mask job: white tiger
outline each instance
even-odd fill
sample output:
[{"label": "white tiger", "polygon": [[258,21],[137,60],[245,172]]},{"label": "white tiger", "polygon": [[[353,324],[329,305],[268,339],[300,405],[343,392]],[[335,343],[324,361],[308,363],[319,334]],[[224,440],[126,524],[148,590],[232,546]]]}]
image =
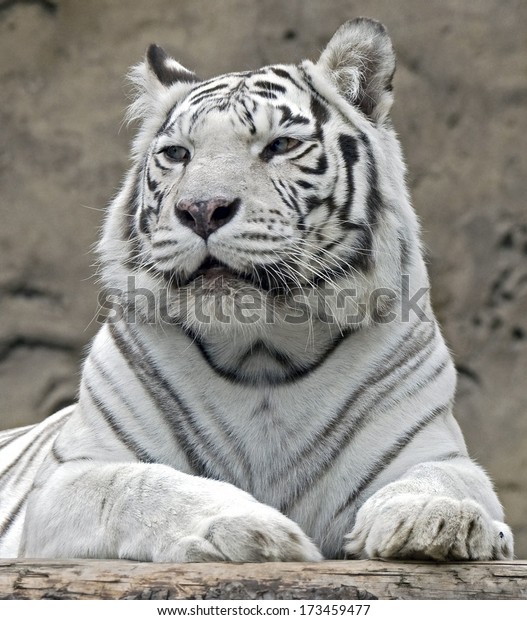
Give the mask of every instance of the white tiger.
[{"label": "white tiger", "polygon": [[104,287],[115,302],[84,363],[78,403],[35,426],[0,434],[0,556],[122,558],[151,561],[316,561],[322,558],[359,557],[457,559],[511,559],[514,541],[488,477],[469,457],[452,409],[456,372],[431,310],[417,222],[409,203],[400,148],[388,118],[395,61],[390,39],[382,24],[363,18],[343,24],[316,62],[271,66],[250,72],[228,74],[203,82],[154,45],[132,73],[138,93],[130,115],[142,123],[133,147],[133,163],[123,187],[111,205],[99,247]]}]

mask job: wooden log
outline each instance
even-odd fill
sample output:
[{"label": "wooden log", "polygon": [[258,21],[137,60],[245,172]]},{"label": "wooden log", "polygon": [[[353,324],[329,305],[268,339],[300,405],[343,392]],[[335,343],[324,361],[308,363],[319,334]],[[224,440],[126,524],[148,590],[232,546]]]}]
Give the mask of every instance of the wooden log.
[{"label": "wooden log", "polygon": [[295,600],[451,599],[527,599],[527,561],[506,562],[422,563],[375,561],[328,561],[320,563],[274,563],[252,564],[209,563],[197,564],[159,564],[106,560],[0,560],[0,599],[112,599]]}]

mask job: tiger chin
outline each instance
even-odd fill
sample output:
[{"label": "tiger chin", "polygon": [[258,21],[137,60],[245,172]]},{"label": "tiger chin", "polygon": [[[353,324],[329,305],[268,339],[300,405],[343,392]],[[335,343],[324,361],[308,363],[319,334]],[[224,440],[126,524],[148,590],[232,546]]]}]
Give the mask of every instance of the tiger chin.
[{"label": "tiger chin", "polygon": [[138,123],[130,171],[109,209],[99,247],[102,281],[113,308],[94,340],[83,367],[78,402],[35,426],[0,433],[0,556],[58,558],[122,558],[160,562],[219,561],[316,561],[326,558],[392,558],[450,560],[493,560],[513,557],[513,538],[488,476],[469,456],[452,411],[456,379],[454,367],[430,306],[428,278],[421,252],[417,220],[409,202],[400,147],[389,119],[395,59],[390,38],[382,24],[363,18],[344,23],[315,62],[270,66],[254,71],[233,73],[202,81],[154,44],[131,74],[136,94],[128,116]]}]

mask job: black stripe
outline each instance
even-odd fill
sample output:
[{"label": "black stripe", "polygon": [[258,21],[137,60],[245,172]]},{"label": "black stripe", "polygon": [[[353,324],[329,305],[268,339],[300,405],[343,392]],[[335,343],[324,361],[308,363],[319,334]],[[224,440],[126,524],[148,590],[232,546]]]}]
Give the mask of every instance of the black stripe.
[{"label": "black stripe", "polygon": [[154,192],[157,188],[159,184],[156,180],[152,178],[150,174],[150,170],[147,170],[146,177],[148,189],[152,192]]},{"label": "black stripe", "polygon": [[150,204],[149,207],[155,215],[158,215],[160,211],[161,206],[165,196],[165,191],[163,190],[156,190],[153,195],[154,201],[154,205]]},{"label": "black stripe", "polygon": [[227,75],[227,77],[248,78],[255,75],[262,75],[266,73],[266,69],[262,68],[258,70],[257,70],[240,71],[232,72]]},{"label": "black stripe", "polygon": [[[390,378],[398,369],[407,367],[406,374],[411,374],[415,369],[410,365],[423,349],[430,356],[427,346],[433,342],[435,335],[435,329],[425,337],[424,341],[415,341],[417,329],[422,325],[418,323],[408,330],[398,342],[375,366],[383,370],[378,374],[374,373],[347,397],[343,404],[325,426],[295,458],[294,468],[301,470],[303,462],[308,461],[312,464],[317,453],[322,460],[315,473],[312,467],[295,477],[295,484],[290,486],[288,498],[284,498],[281,509],[285,512],[290,511],[302,494],[315,479],[319,479],[333,465],[335,457],[352,442],[354,438],[367,422],[371,412],[399,382],[400,377],[396,376],[382,392],[378,391],[380,382]],[[373,387],[377,390],[373,403],[369,401],[345,426],[346,419],[359,399]],[[286,475],[291,475],[289,471],[277,471],[275,475],[277,484]],[[407,342],[412,342],[414,346],[408,349]],[[424,361],[417,357],[418,363]]]},{"label": "black stripe", "polygon": [[[274,386],[291,384],[304,379],[321,367],[326,361],[348,337],[355,333],[351,328],[338,334],[321,355],[309,366],[301,366],[291,367],[289,374],[279,379],[268,379],[266,384]],[[204,360],[217,375],[231,383],[245,385],[253,385],[259,382],[251,378],[240,376],[234,371],[228,369],[221,366],[215,361],[198,333],[187,327],[180,326],[182,330],[187,336],[191,344],[196,345]]]},{"label": "black stripe", "polygon": [[160,248],[177,245],[178,241],[174,239],[169,239],[165,240],[157,241],[153,242],[153,248]]},{"label": "black stripe", "polygon": [[180,101],[178,101],[170,110],[165,118],[164,122],[162,124],[159,128],[156,133],[156,137],[158,137],[167,132],[168,127],[170,123],[172,128],[173,125],[171,123],[171,117],[173,112],[178,105],[179,105]]},{"label": "black stripe", "polygon": [[302,91],[306,91],[302,84],[297,81],[288,71],[279,67],[273,66],[268,68],[276,75],[287,80],[297,88]]},{"label": "black stripe", "polygon": [[314,187],[315,186],[311,183],[305,180],[301,179],[301,180],[296,181],[296,184],[304,189],[313,189]]},{"label": "black stripe", "polygon": [[20,514],[26,503],[29,495],[31,491],[31,489],[24,494],[15,506],[10,512],[4,520],[0,528],[0,539],[6,536]]},{"label": "black stripe", "polygon": [[249,127],[249,132],[250,130],[251,135],[255,135],[257,130],[254,121],[253,116],[250,110],[248,109],[246,100],[241,100],[240,104],[243,110],[242,123]]},{"label": "black stripe", "polygon": [[26,460],[22,463],[19,462],[20,468],[18,469],[18,473],[14,472],[15,474],[10,482],[15,488],[27,474],[32,465],[39,456],[43,462],[47,454],[42,454],[42,448],[48,444],[48,443],[56,438],[52,436],[56,433],[52,433],[48,434],[43,438],[39,437],[38,443],[33,442],[32,447],[33,451]]},{"label": "black stripe", "polygon": [[[205,101],[211,104],[216,101],[221,101],[225,97],[227,93],[221,93],[211,94],[205,93],[207,94],[197,94],[196,97],[191,100],[190,103],[192,106],[196,106],[200,104]],[[220,90],[221,86],[216,89],[210,89],[210,91],[215,90]]]},{"label": "black stripe", "polygon": [[129,250],[128,255],[124,261],[124,265],[130,269],[138,269],[140,265],[140,248],[136,224],[136,216],[139,205],[139,199],[142,193],[140,185],[143,172],[137,169],[135,170],[136,178],[130,196],[128,197],[125,217],[126,223],[124,230],[124,236],[122,240],[128,243]]},{"label": "black stripe", "polygon": [[109,328],[110,334],[116,347],[142,385],[159,409],[172,431],[172,436],[181,448],[191,468],[198,475],[205,475],[207,471],[206,463],[201,458],[190,442],[187,435],[184,422],[177,408],[179,403],[170,398],[166,398],[165,391],[163,391],[163,380],[157,378],[152,368],[148,368],[148,363],[143,354],[144,352],[139,350],[136,344],[131,342],[130,333],[123,334],[118,330],[115,324],[110,324]]},{"label": "black stripe", "polygon": [[377,461],[369,473],[364,477],[356,488],[335,512],[329,520],[330,524],[344,512],[352,507],[360,496],[382,471],[386,469],[413,439],[433,421],[439,416],[449,412],[451,409],[451,401],[440,406],[436,407],[429,412],[407,432],[396,440],[390,449],[385,452]]},{"label": "black stripe", "polygon": [[[353,241],[353,248],[347,255],[333,258],[329,265],[317,268],[317,273],[313,275],[309,282],[318,287],[329,281],[334,281],[340,277],[348,277],[358,271],[365,272],[369,270],[373,264],[373,260],[371,244],[373,239],[372,234],[370,229],[360,224],[349,223],[342,227],[349,231],[360,231]],[[341,236],[328,242],[323,247],[327,252],[345,239],[345,232]],[[311,196],[308,206],[311,209],[316,208],[322,204]],[[321,257],[325,252],[320,252]]]},{"label": "black stripe", "polygon": [[300,125],[305,125],[310,123],[310,119],[305,116],[298,114],[293,113],[291,109],[286,105],[281,105],[277,107],[281,112],[281,117],[279,121],[279,125],[284,125],[288,127],[295,124]]},{"label": "black stripe", "polygon": [[[328,251],[334,247],[340,245],[347,237],[347,231],[341,231],[336,237],[326,244],[325,241],[326,241],[323,230],[317,230],[315,234],[318,242],[321,246],[320,249],[315,252],[315,256],[321,259],[321,262],[325,262]],[[336,270],[335,275],[342,275],[354,264],[348,259],[350,258],[339,259],[332,257],[331,260],[331,264],[336,264],[335,268]],[[326,276],[331,278],[330,274],[325,267],[323,272]],[[327,282],[327,279],[323,280]]]},{"label": "black stripe", "polygon": [[279,195],[283,203],[292,210],[297,213],[298,217],[302,217],[299,207],[297,203],[288,193],[288,189],[285,185],[283,181],[278,180],[278,182],[271,178],[271,182],[274,188]]},{"label": "black stripe", "polygon": [[327,106],[323,103],[322,99],[318,93],[314,93],[311,97],[310,104],[310,109],[314,117],[315,117],[318,129],[320,132],[321,127],[326,124],[329,120],[330,116]]},{"label": "black stripe", "polygon": [[234,235],[233,234],[233,238],[240,239],[257,241],[276,242],[284,242],[284,237],[280,236],[271,235],[267,233],[260,233],[247,232]]},{"label": "black stripe", "polygon": [[[402,378],[396,377],[391,386],[376,398],[374,402],[368,405],[354,422],[356,424],[346,436],[347,441],[341,446],[341,450],[347,448],[351,443],[356,434],[363,429],[368,421],[371,410],[375,411],[377,405],[381,403],[386,395],[396,385],[400,382],[404,384],[405,380],[413,373],[414,368],[409,368],[406,372],[406,376]],[[447,363],[442,363],[426,378],[424,383],[419,383],[411,392],[403,394],[403,397],[395,401],[395,405],[399,403],[403,400],[413,395],[431,381],[446,368]],[[333,463],[331,462],[324,468],[324,472],[328,470]],[[315,484],[313,474],[310,479],[311,485]],[[294,498],[295,503],[301,498],[301,494]],[[446,405],[440,406],[449,409],[451,404],[450,402]],[[418,424],[416,428],[422,430],[420,426],[424,418]],[[321,474],[317,471],[317,479],[320,479]],[[431,418],[422,428],[432,421]],[[287,509],[291,510],[292,506],[288,506]],[[420,360],[419,363],[426,361],[426,357],[425,360]],[[385,463],[386,467],[391,460]],[[333,461],[334,454],[330,459]]]},{"label": "black stripe", "polygon": [[368,185],[369,189],[367,199],[367,206],[369,223],[373,226],[376,224],[380,213],[384,207],[378,184],[378,172],[375,157],[371,143],[367,135],[361,132],[360,137],[366,149],[368,160],[367,172],[368,176]]},{"label": "black stripe", "polygon": [[210,98],[210,94],[216,92],[220,90],[224,90],[229,88],[229,83],[223,83],[215,84],[206,88],[203,87],[208,83],[204,83],[195,89],[189,98],[189,104],[195,104],[206,98]]},{"label": "black stripe", "polygon": [[317,160],[316,165],[314,168],[309,167],[300,165],[298,167],[301,171],[307,174],[320,175],[324,174],[328,168],[328,160],[326,154],[322,153]]},{"label": "black stripe", "polygon": [[[119,423],[118,419],[108,407],[104,404],[102,399],[97,395],[94,387],[89,382],[85,372],[83,383],[92,400],[108,425],[122,444],[132,452],[138,461],[146,463],[154,463],[158,461],[132,437]],[[133,406],[117,388],[114,381],[109,376],[105,369],[93,354],[87,359],[94,367],[104,380],[106,385],[123,403],[127,412],[131,414],[133,410]]]},{"label": "black stripe", "polygon": [[258,80],[254,82],[253,86],[257,88],[257,89],[261,89],[267,91],[277,92],[282,94],[286,93],[286,89],[283,85],[272,82],[265,80]]},{"label": "black stripe", "polygon": [[34,442],[28,444],[22,451],[18,453],[14,460],[0,473],[0,480],[4,479],[8,474],[12,472],[14,467],[19,464],[21,460],[28,454],[34,453],[31,457],[30,462],[32,462],[34,456],[40,449],[43,444],[47,442],[56,431],[56,427],[64,423],[65,419],[61,417],[40,431],[40,433],[36,438],[39,442],[36,448]]},{"label": "black stripe", "polygon": [[65,461],[59,453],[55,442],[53,445],[50,453],[53,459],[60,465],[62,465]]},{"label": "black stripe", "polygon": [[342,212],[341,210],[342,221],[349,221],[350,211],[352,205],[355,188],[354,177],[354,166],[359,159],[357,141],[353,136],[345,134],[340,134],[338,140],[339,146],[344,163],[346,172],[346,180],[347,186],[346,197],[342,205]]},{"label": "black stripe", "polygon": [[266,99],[276,100],[279,97],[273,92],[268,90],[262,91],[264,90],[256,90],[258,91],[253,91],[253,95],[259,96]]},{"label": "black stripe", "polygon": [[323,200],[316,195],[314,194],[306,197],[304,200],[306,207],[306,208],[309,212],[325,204]]},{"label": "black stripe", "polygon": [[161,169],[164,172],[168,172],[172,170],[169,167],[165,166],[162,164],[158,155],[154,155],[153,158],[155,164],[157,168]]},{"label": "black stripe", "polygon": [[[154,463],[157,461],[149,456],[147,452],[140,447],[117,423],[116,419],[108,408],[103,403],[102,399],[96,394],[95,389],[85,377],[83,383],[84,388],[91,399],[95,408],[102,416],[104,420],[113,432],[116,437],[135,457],[138,462]],[[62,463],[71,460],[67,459]],[[79,460],[76,458],[73,460]]]},{"label": "black stripe", "polygon": [[139,228],[140,232],[146,235],[150,232],[150,216],[152,213],[151,209],[143,208],[139,217]]},{"label": "black stripe", "polygon": [[319,146],[316,142],[312,143],[306,148],[301,152],[294,157],[292,157],[288,158],[288,161],[292,162],[302,158],[314,149],[318,147]]},{"label": "black stripe", "polygon": [[[40,435],[38,445],[30,444],[19,454],[16,460],[12,462],[8,468],[2,472],[0,478],[3,478],[8,472],[12,471],[14,466],[20,464],[20,460],[27,454],[29,450],[32,450],[29,460],[25,461],[23,464],[22,470],[18,472],[18,478],[27,473],[27,468],[41,452],[42,446],[49,442],[56,431],[56,427],[65,422],[67,418],[62,417],[44,429],[45,432],[44,436]],[[0,539],[6,536],[24,507],[28,497],[32,489],[32,486],[21,498],[15,506],[10,512],[0,527]]]},{"label": "black stripe", "polygon": [[[205,454],[211,455],[223,469],[227,471],[231,480],[238,480],[231,466],[232,455],[239,457],[241,465],[247,470],[248,477],[250,477],[250,469],[245,456],[239,450],[232,432],[217,420],[223,439],[230,443],[231,449],[228,454],[221,450],[216,443],[202,433],[191,410],[163,376],[144,346],[132,332],[129,326],[125,334],[120,333],[115,324],[108,326],[116,346],[139,379],[158,407],[168,425],[173,431],[173,435],[186,457],[189,463],[198,475],[207,477],[218,478],[217,474],[201,456]],[[194,437],[194,443],[189,437],[189,433]]]},{"label": "black stripe", "polygon": [[360,234],[354,239],[352,252],[348,258],[348,264],[353,268],[365,272],[371,270],[374,264],[373,243],[373,233],[370,227],[365,227],[359,224],[347,223],[342,225],[349,230],[359,230]]},{"label": "black stripe", "polygon": [[210,103],[211,103],[209,99],[209,104],[210,105],[204,106],[199,107],[193,112],[188,121],[188,127],[187,134],[191,135],[195,128],[199,119],[204,115],[208,113],[214,107]]}]

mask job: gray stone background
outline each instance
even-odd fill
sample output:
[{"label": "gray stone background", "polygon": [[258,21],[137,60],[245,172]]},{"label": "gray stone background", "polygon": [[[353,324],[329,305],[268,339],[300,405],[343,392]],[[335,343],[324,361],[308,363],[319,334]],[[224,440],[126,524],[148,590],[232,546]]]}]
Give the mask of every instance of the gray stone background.
[{"label": "gray stone background", "polygon": [[390,30],[398,56],[393,117],[405,150],[414,205],[422,221],[436,308],[460,373],[456,410],[473,456],[486,467],[495,482],[516,535],[518,557],[527,557],[527,229],[525,164],[527,149],[527,2],[523,0],[273,0],[0,0],[0,428],[35,422],[75,398],[83,350],[96,330],[97,292],[92,250],[106,205],[124,175],[131,132],[121,124],[126,103],[124,77],[129,66],[139,60],[150,42],[157,41],[200,76],[317,56],[336,28],[345,20],[362,14],[382,20]]}]

